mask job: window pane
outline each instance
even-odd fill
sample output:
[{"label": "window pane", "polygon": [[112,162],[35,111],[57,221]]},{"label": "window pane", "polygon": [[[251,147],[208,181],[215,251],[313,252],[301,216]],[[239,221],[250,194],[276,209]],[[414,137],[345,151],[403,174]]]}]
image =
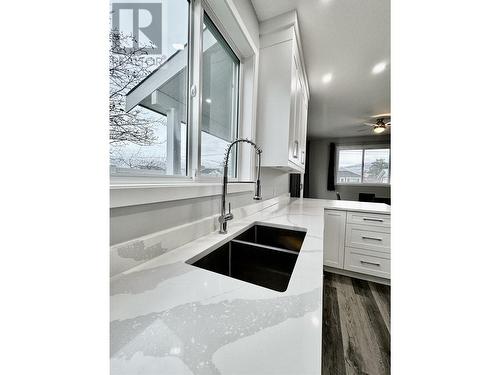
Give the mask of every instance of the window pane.
[{"label": "window pane", "polygon": [[142,175],[186,175],[187,121],[187,75],[189,3],[185,0],[164,0],[158,3],[117,1],[112,3],[110,37],[110,158],[111,172],[115,174]]},{"label": "window pane", "polygon": [[389,173],[390,153],[390,149],[366,149],[365,152],[363,174],[363,182],[368,183],[389,183],[390,181]]},{"label": "window pane", "polygon": [[339,156],[337,176],[337,183],[361,183],[362,157],[363,150],[339,150]]},{"label": "window pane", "polygon": [[[201,149],[201,175],[222,175],[224,154],[227,147],[237,136],[238,92],[239,61],[209,18],[205,14],[204,19],[202,68],[203,81],[202,90],[202,126]],[[236,148],[233,146],[230,162],[229,175],[236,177]]]}]

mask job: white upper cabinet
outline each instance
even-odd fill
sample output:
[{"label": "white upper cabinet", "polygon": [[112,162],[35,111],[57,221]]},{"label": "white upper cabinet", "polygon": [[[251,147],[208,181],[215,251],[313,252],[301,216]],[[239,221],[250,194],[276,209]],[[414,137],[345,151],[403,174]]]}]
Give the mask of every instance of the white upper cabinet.
[{"label": "white upper cabinet", "polygon": [[259,82],[258,90],[257,125],[257,142],[263,148],[262,161],[262,167],[273,167],[303,173],[305,168],[307,121],[307,115],[309,96],[309,89],[301,52],[300,35],[295,10],[267,21],[260,24]]}]

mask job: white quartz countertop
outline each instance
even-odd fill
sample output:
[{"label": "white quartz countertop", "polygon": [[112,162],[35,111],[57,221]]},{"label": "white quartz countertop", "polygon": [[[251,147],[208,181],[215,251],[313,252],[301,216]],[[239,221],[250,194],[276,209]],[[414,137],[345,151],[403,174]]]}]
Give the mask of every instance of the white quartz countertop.
[{"label": "white quartz countertop", "polygon": [[343,200],[334,200],[330,201],[327,201],[329,205],[325,205],[325,209],[343,210],[348,211],[362,212],[382,214],[390,214],[391,206],[383,203],[363,202]]},{"label": "white quartz countertop", "polygon": [[[384,213],[385,208],[374,209],[373,203],[364,203],[362,210],[358,202],[307,199],[293,199],[286,205],[275,205],[239,220],[228,222],[228,234],[211,233],[114,277],[111,282],[111,373],[115,375],[136,374],[289,374],[321,374],[323,250],[323,216],[325,208]],[[306,235],[286,292],[278,292],[193,266],[185,262],[208,249],[214,249],[239,234],[256,222],[307,229]]]}]

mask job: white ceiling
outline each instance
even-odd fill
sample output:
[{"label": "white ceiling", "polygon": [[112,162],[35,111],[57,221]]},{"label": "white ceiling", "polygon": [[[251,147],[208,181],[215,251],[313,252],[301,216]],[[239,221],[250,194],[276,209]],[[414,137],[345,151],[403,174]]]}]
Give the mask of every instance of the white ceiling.
[{"label": "white ceiling", "polygon": [[[260,22],[293,9],[297,9],[305,62],[312,97],[309,105],[308,136],[312,138],[358,136],[371,134],[370,127],[362,125],[372,115],[390,112],[390,0],[251,0]],[[382,61],[388,62],[386,70],[379,74],[372,74],[372,67]],[[321,77],[331,72],[334,78],[327,84],[323,83]]]}]

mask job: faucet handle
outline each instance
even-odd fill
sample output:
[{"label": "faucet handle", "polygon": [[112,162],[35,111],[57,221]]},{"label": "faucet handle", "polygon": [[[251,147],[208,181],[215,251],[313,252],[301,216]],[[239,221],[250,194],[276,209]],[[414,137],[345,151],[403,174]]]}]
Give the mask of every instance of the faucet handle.
[{"label": "faucet handle", "polygon": [[229,201],[228,207],[229,205],[229,210],[227,214],[226,215],[226,221],[231,220],[234,218],[233,214],[231,212],[231,204]]}]

